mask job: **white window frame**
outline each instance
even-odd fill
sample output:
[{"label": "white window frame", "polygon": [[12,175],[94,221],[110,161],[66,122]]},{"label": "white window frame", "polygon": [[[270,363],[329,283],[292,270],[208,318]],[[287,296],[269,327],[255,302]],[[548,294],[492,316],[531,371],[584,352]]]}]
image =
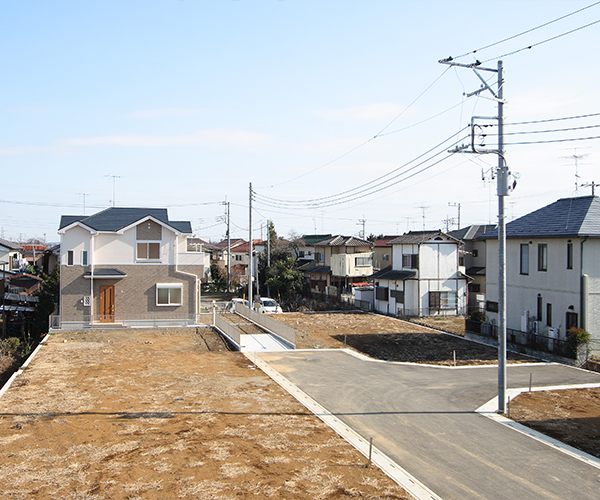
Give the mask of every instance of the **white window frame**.
[{"label": "white window frame", "polygon": [[[183,283],[156,283],[156,304],[158,307],[181,306],[183,303]],[[159,303],[159,290],[168,290],[167,303]],[[171,294],[170,290],[179,290],[179,302],[172,301]]]},{"label": "white window frame", "polygon": [[86,266],[89,265],[88,257],[88,253],[87,250],[82,250],[81,253],[81,264],[82,266]]},{"label": "white window frame", "polygon": [[[136,261],[145,262],[161,262],[161,241],[141,241],[137,240],[136,243]],[[146,250],[147,248],[147,255],[150,255],[150,246],[148,245],[154,244],[158,244],[159,254],[158,258],[140,257],[139,254],[139,245],[141,244],[147,245]]]}]

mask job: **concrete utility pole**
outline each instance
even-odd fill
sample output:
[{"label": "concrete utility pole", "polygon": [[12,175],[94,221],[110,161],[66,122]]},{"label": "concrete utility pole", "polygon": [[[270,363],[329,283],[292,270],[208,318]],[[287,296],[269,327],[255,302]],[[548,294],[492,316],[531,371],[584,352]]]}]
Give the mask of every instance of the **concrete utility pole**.
[{"label": "concrete utility pole", "polygon": [[460,212],[461,204],[459,203],[448,203],[448,206],[451,207],[457,207],[457,213],[458,211],[457,218],[457,224],[458,228],[456,229],[460,229]]},{"label": "concrete utility pole", "polygon": [[253,276],[253,252],[252,229],[252,206],[253,196],[252,183],[249,183],[249,252],[248,256],[249,260],[248,265],[248,297],[249,307],[252,308],[253,306],[253,282],[252,284]]},{"label": "concrete utility pole", "polygon": [[231,273],[230,270],[231,261],[230,259],[231,249],[230,226],[230,202],[224,200],[223,204],[227,206],[227,210],[226,214],[227,218],[227,286],[227,292],[230,292]]},{"label": "concrete utility pole", "polygon": [[[503,133],[503,117],[504,95],[503,88],[504,82],[502,61],[498,61],[496,69],[482,67],[479,61],[469,64],[455,63],[451,57],[438,61],[442,64],[472,69],[482,83],[479,89],[465,96],[469,97],[488,91],[492,95],[491,99],[497,102],[498,106],[497,117],[472,116],[471,121],[471,144],[458,147],[450,152],[460,152],[480,154],[493,153],[498,155],[497,180],[498,212],[498,413],[504,414],[506,410],[506,394],[507,382],[506,359],[506,234],[505,197],[510,194],[509,179],[510,173],[505,161],[505,155]],[[498,131],[498,142],[497,149],[484,149],[484,146],[477,145],[475,139],[475,130],[480,127],[476,124],[476,119],[497,121]],[[492,72],[497,74],[497,92],[492,89],[481,75],[480,71]]]}]

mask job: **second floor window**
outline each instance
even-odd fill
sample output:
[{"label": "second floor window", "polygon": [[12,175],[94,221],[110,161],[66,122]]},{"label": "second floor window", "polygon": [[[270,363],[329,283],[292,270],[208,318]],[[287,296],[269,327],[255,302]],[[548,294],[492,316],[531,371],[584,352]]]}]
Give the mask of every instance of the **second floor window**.
[{"label": "second floor window", "polygon": [[529,245],[526,243],[520,245],[520,274],[525,275],[529,275]]},{"label": "second floor window", "polygon": [[548,251],[547,244],[538,244],[538,271],[547,271],[548,265]]},{"label": "second floor window", "polygon": [[418,254],[403,254],[402,257],[402,267],[404,268],[417,269],[418,267]]},{"label": "second floor window", "polygon": [[372,262],[371,257],[355,257],[355,267],[367,267],[372,265]]},{"label": "second floor window", "polygon": [[570,243],[567,243],[567,269],[573,269],[573,243],[568,242]]},{"label": "second floor window", "polygon": [[160,260],[160,243],[156,242],[137,242],[137,260]]}]

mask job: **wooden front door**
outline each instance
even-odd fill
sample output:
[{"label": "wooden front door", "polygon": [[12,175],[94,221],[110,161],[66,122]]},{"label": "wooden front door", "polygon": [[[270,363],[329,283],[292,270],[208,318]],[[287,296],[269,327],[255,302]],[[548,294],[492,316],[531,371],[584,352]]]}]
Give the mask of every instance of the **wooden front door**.
[{"label": "wooden front door", "polygon": [[104,285],[100,287],[100,322],[105,323],[110,323],[114,322],[115,308],[115,285]]}]

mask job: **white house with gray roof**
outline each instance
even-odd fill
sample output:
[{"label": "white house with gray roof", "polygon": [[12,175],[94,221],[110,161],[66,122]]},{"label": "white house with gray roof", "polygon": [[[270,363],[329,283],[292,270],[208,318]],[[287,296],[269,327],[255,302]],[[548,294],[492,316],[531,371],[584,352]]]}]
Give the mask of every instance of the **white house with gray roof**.
[{"label": "white house with gray roof", "polygon": [[61,240],[60,262],[61,270],[59,317],[54,319],[53,327],[66,329],[88,327],[109,323],[127,326],[150,326],[170,324],[195,324],[200,305],[200,281],[204,274],[205,252],[197,246],[187,244],[192,234],[190,221],[170,221],[166,209],[150,208],[117,208],[113,207],[90,216],[62,216],[59,229]]},{"label": "white house with gray roof", "polygon": [[[525,332],[537,331],[542,334],[564,338],[568,329],[572,326],[584,328],[592,335],[592,348],[600,349],[600,199],[594,195],[562,199],[513,221],[506,225],[507,245],[506,253],[507,291],[507,328]],[[497,324],[498,290],[498,272],[490,272],[490,263],[498,262],[497,234],[497,229],[482,236],[487,240],[487,317]]]},{"label": "white house with gray roof", "polygon": [[455,315],[465,313],[467,300],[467,278],[459,267],[459,253],[460,241],[440,231],[411,231],[388,242],[393,252],[392,265],[374,273],[369,279],[375,284],[375,309],[380,312],[402,316]]}]

